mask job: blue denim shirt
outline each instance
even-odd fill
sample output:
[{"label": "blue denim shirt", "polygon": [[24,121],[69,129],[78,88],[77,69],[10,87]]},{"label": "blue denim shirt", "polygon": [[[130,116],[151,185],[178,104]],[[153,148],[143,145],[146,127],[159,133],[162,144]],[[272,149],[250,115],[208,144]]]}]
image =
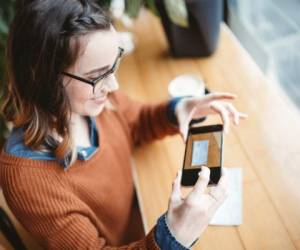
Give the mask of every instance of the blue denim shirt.
[{"label": "blue denim shirt", "polygon": [[[56,160],[53,151],[45,152],[33,151],[28,147],[24,145],[23,140],[23,132],[22,128],[14,128],[4,146],[4,150],[8,153],[18,157],[22,157],[34,159],[39,160]],[[164,214],[158,221],[156,226],[155,237],[157,243],[160,248],[164,250],[176,250],[187,249],[180,244],[172,235],[169,230],[165,220]],[[78,157],[79,160],[86,161],[90,159],[99,149],[101,145],[98,145],[98,137],[99,135],[97,130],[95,118],[93,117],[86,117],[89,125],[90,134],[90,138],[92,146],[90,147],[77,147]],[[167,116],[170,122],[174,124],[174,125],[178,125],[177,119],[175,113],[175,109],[176,105],[181,98],[173,98],[169,103],[167,107]],[[66,170],[68,167],[68,155],[64,159],[59,162],[62,167]]]},{"label": "blue denim shirt", "polygon": [[[4,146],[4,150],[8,153],[18,157],[22,157],[34,159],[39,160],[56,160],[54,152],[50,150],[46,152],[46,151],[40,152],[42,151],[33,151],[28,147],[24,145],[23,140],[23,131],[22,127],[18,128],[13,128],[11,133]],[[98,141],[98,133],[96,125],[95,117],[86,117],[89,125],[90,137],[91,143],[91,147],[77,147],[78,156],[77,154],[78,160],[89,160],[96,152],[99,148]],[[65,170],[69,167],[69,154],[63,159],[58,162]]]}]

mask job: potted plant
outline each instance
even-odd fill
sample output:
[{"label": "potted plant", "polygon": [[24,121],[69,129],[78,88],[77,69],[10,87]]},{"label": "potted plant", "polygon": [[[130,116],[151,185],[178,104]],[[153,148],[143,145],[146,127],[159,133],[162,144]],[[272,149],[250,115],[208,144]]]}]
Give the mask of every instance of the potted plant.
[{"label": "potted plant", "polygon": [[188,17],[188,26],[186,27],[172,22],[171,18],[167,11],[166,6],[162,0],[156,0],[157,7],[159,11],[164,29],[168,40],[171,53],[174,57],[197,57],[210,56],[216,49],[218,41],[220,29],[220,24],[223,14],[223,0],[185,0]]},{"label": "potted plant", "polygon": [[97,2],[102,6],[108,8],[117,2],[123,4],[125,14],[133,18],[137,16],[141,7],[146,7],[153,13],[161,18],[162,23],[169,45],[171,54],[175,57],[198,57],[211,55],[216,49],[219,36],[220,27],[220,23],[223,18],[223,0],[98,0]]}]

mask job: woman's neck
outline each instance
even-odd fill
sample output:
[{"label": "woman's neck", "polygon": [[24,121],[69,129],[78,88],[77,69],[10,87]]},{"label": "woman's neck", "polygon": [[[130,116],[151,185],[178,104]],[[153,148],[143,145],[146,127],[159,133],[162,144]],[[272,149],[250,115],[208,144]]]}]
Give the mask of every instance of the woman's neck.
[{"label": "woman's neck", "polygon": [[88,122],[85,116],[84,116],[74,113],[71,114],[70,127],[70,131],[72,139],[76,146],[80,146],[87,147],[91,146],[89,126],[88,127]]}]

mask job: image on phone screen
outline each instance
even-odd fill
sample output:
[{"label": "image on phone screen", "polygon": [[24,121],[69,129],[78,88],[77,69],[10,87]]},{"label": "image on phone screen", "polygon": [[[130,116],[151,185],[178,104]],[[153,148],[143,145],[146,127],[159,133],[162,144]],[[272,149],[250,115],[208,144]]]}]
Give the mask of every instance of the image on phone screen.
[{"label": "image on phone screen", "polygon": [[220,177],[222,162],[222,139],[223,133],[222,129],[216,129],[214,127],[207,129],[191,130],[188,136],[183,167],[183,173],[185,180],[189,180],[193,179],[195,181],[198,177],[198,173],[202,166],[206,166],[210,168],[211,172],[211,177],[210,184],[216,184]]}]

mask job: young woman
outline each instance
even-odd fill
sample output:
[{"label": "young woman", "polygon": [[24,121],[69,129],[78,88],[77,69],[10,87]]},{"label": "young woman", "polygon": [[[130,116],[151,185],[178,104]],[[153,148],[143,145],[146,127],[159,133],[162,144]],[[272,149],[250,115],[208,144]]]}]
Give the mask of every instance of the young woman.
[{"label": "young woman", "polygon": [[226,131],[232,119],[236,125],[245,115],[238,112],[228,100],[234,99],[234,95],[226,93],[214,93],[201,98],[188,98],[155,104],[143,104],[130,99],[120,92],[114,75],[123,53],[117,35],[107,15],[92,0],[31,0],[26,2],[18,11],[10,30],[7,58],[9,76],[6,100],[2,108],[7,120],[13,122],[14,127],[0,156],[0,180],[6,200],[12,211],[25,228],[47,249],[98,249],[116,247],[124,249],[184,249],[190,247],[206,228],[211,217],[226,197],[226,176],[224,171],[219,183],[209,194],[203,194],[209,180],[209,170],[204,166],[198,181],[193,190],[186,199],[182,199],[180,193],[180,171],[175,181],[167,212],[159,218],[157,224],[146,237],[124,246],[123,239],[129,223],[134,190],[130,167],[130,155],[133,147],[167,135],[171,135],[181,131],[185,137],[190,120],[213,114],[221,115]]}]

